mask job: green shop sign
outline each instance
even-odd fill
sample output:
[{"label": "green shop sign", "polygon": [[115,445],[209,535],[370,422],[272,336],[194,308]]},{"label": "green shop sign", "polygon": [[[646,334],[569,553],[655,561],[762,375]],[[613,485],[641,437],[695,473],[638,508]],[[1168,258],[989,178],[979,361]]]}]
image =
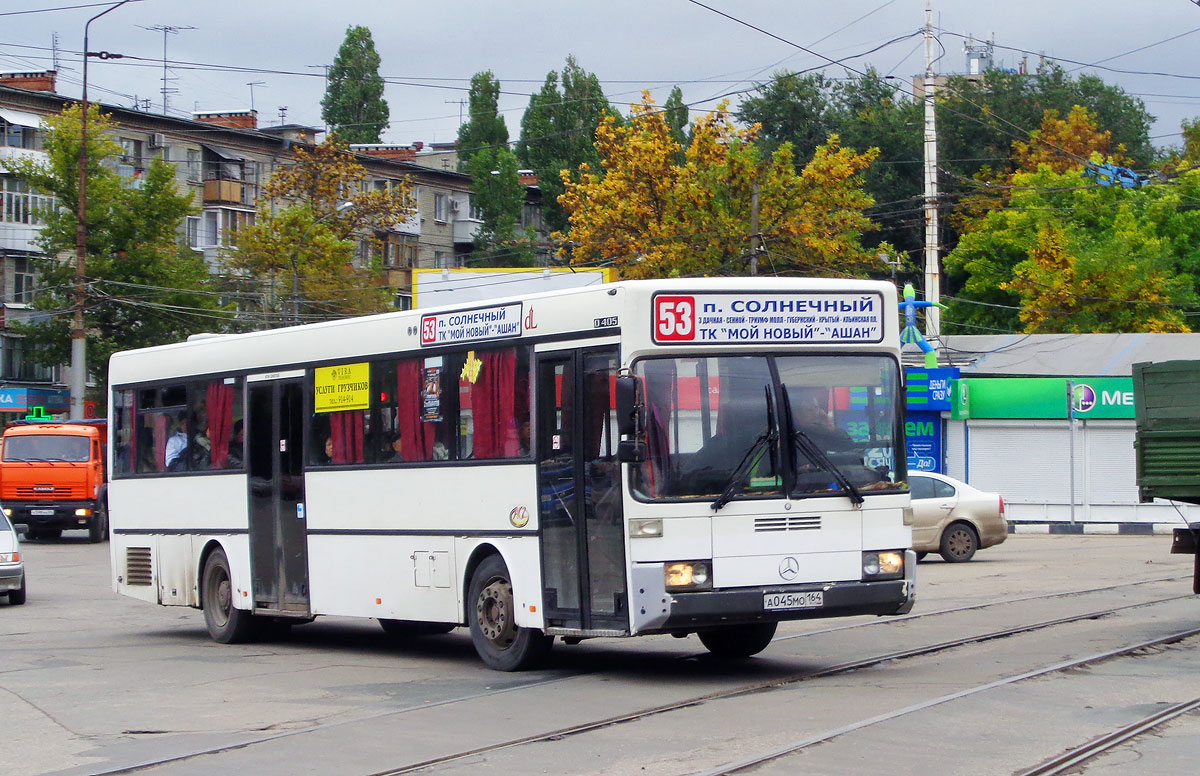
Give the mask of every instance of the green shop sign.
[{"label": "green shop sign", "polygon": [[1074,383],[1072,401],[1075,418],[1134,419],[1132,377],[1083,377],[1071,378],[1055,377],[1051,378],[965,378],[953,382],[952,419],[1010,418],[1015,419],[1064,419],[1068,417],[1067,393],[1069,380]]}]

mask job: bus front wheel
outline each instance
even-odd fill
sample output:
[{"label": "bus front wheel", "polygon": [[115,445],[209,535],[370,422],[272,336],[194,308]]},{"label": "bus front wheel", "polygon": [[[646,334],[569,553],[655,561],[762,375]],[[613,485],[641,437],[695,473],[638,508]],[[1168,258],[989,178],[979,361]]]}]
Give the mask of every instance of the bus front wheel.
[{"label": "bus front wheel", "polygon": [[746,658],[761,652],[769,645],[776,631],[777,622],[725,626],[698,632],[699,637],[703,645],[715,656],[725,658]]},{"label": "bus front wheel", "polygon": [[505,671],[518,671],[534,667],[546,657],[554,640],[537,629],[523,628],[516,625],[511,579],[506,565],[498,555],[492,555],[481,562],[472,575],[468,599],[468,619],[473,643],[482,661],[491,669]]},{"label": "bus front wheel", "polygon": [[253,613],[234,607],[235,593],[232,584],[229,562],[223,550],[215,549],[206,561],[202,578],[202,603],[206,625],[211,638],[220,643],[240,643],[251,640],[254,630]]}]

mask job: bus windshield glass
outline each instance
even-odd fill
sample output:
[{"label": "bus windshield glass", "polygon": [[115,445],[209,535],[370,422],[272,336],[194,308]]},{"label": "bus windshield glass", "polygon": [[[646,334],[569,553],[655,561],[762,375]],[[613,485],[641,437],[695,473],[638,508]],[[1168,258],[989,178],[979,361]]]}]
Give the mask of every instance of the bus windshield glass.
[{"label": "bus windshield glass", "polygon": [[634,369],[643,382],[647,460],[633,471],[635,495],[644,500],[717,499],[723,504],[729,497],[830,495],[900,488],[904,479],[903,456],[898,453],[899,370],[895,359],[879,355],[794,355],[786,356],[722,356],[643,359]]},{"label": "bus windshield glass", "polygon": [[53,435],[26,435],[24,436],[10,436],[4,441],[3,460],[7,462],[32,461],[88,462],[89,458],[89,439],[81,436]]}]

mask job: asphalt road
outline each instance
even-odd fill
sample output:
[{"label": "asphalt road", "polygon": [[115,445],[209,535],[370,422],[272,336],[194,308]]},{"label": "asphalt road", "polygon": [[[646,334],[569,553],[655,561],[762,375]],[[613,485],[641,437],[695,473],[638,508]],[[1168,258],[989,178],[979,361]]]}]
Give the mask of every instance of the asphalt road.
[{"label": "asphalt road", "polygon": [[[1200,600],[1190,594],[1191,557],[1169,555],[1170,536],[1015,536],[962,565],[927,559],[918,569],[918,617],[889,624],[879,617],[787,623],[761,657],[729,664],[711,660],[695,637],[597,640],[556,648],[547,669],[514,675],[489,671],[478,662],[464,628],[443,636],[394,641],[373,622],[328,617],[294,629],[288,638],[270,643],[222,646],[209,640],[199,611],[152,606],[115,595],[109,587],[108,544],[89,545],[84,532],[67,532],[62,540],[24,543],[30,592],[25,606],[0,605],[0,716],[5,734],[0,751],[0,774],[97,774],[141,764],[145,773],[371,774],[684,700],[774,682],[862,657],[1009,627],[1125,607],[1119,612],[821,678],[780,689],[733,695],[537,743],[489,750],[431,767],[427,772],[694,773],[841,728],[860,727],[767,766],[762,773],[862,773],[883,762],[888,773],[1014,773],[1177,696],[1200,695],[1200,637],[1139,653],[1134,657],[980,691],[972,689],[1077,656],[1200,625]],[[1188,716],[1089,765],[1097,773],[1124,773],[1143,758],[1162,776],[1191,774],[1197,717]],[[943,699],[916,713],[903,710]]]}]

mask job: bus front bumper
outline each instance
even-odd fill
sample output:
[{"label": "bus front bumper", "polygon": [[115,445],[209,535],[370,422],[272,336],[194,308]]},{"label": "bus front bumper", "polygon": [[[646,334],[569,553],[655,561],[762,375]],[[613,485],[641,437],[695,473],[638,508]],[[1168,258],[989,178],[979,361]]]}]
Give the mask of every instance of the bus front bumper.
[{"label": "bus front bumper", "polygon": [[881,581],[843,581],[721,589],[681,593],[669,593],[663,588],[661,566],[649,564],[642,570],[634,568],[634,626],[637,633],[690,631],[715,626],[859,615],[900,615],[908,613],[915,603],[915,554],[909,549],[906,559],[904,579]]}]

